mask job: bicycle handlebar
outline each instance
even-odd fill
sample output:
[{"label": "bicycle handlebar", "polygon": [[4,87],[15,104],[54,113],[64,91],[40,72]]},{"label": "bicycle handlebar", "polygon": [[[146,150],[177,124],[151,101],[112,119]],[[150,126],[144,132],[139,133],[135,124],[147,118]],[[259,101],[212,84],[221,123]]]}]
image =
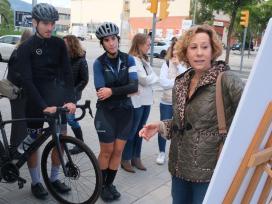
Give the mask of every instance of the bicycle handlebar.
[{"label": "bicycle handlebar", "polygon": [[81,115],[79,117],[75,118],[75,121],[78,121],[82,119],[86,114],[86,109],[89,109],[89,113],[93,119],[93,116],[92,111],[90,106],[91,102],[90,100],[85,100],[85,104],[81,105],[76,105],[76,108],[80,108],[82,111]]}]

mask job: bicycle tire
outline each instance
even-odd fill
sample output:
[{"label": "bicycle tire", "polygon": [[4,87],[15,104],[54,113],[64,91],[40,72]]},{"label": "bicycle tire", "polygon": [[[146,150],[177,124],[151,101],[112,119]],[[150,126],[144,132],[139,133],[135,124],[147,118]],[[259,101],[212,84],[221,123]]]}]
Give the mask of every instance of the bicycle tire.
[{"label": "bicycle tire", "polygon": [[[66,166],[67,171],[71,172],[69,177],[69,175],[65,177],[62,167],[60,166],[58,174],[59,174],[59,180],[67,185],[72,189],[67,194],[61,194],[56,191],[52,185],[50,181],[51,163],[51,154],[52,150],[55,146],[55,142],[51,141],[47,144],[42,154],[41,165],[41,169],[43,178],[46,186],[48,190],[51,194],[58,202],[68,204],[86,204],[95,203],[99,196],[101,191],[102,185],[102,176],[96,156],[94,154],[86,144],[75,138],[68,136],[61,136],[60,141],[62,145],[65,144],[68,146],[75,145],[82,150],[82,153],[73,155],[69,153],[72,159],[73,165],[70,166],[67,162],[67,153],[68,152],[64,151],[64,158]],[[92,179],[90,183],[86,184],[88,179]],[[85,170],[86,166],[91,169]],[[82,157],[87,155],[87,159]],[[95,177],[94,181],[92,178]],[[87,197],[85,196],[90,193]]]}]

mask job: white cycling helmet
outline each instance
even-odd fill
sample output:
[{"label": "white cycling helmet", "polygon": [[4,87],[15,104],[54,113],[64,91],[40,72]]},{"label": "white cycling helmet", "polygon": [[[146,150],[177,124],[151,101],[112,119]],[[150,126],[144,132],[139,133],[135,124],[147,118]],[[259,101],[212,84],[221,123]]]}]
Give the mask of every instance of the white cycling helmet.
[{"label": "white cycling helmet", "polygon": [[111,22],[106,22],[104,23],[98,27],[95,33],[96,37],[100,40],[101,40],[105,37],[113,35],[118,35],[119,33],[119,29],[117,25]]}]

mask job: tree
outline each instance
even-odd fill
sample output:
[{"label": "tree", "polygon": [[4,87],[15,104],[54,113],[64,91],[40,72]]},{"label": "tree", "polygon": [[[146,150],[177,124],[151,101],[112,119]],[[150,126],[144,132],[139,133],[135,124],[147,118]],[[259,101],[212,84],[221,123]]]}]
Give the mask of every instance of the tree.
[{"label": "tree", "polygon": [[[208,5],[202,5],[200,1],[199,3],[198,0],[191,0],[190,5],[191,3],[190,10],[190,16],[195,18],[195,24],[201,24],[205,23],[212,24],[214,18],[213,14],[213,10],[209,7],[206,6]],[[195,13],[193,12],[196,11]],[[196,9],[195,7],[196,5]]]},{"label": "tree", "polygon": [[13,23],[13,12],[11,8],[11,6],[8,0],[0,0],[0,10],[1,22],[2,20],[1,25],[4,26],[2,25],[7,26],[14,24]]},{"label": "tree", "polygon": [[207,7],[212,10],[219,11],[221,10],[222,11],[230,16],[230,24],[228,30],[227,43],[226,52],[226,56],[225,61],[228,62],[229,62],[230,42],[230,41],[236,20],[237,14],[241,9],[248,8],[251,6],[249,5],[256,5],[262,2],[264,2],[264,0],[198,0],[200,4],[201,5]]},{"label": "tree", "polygon": [[272,15],[271,10],[272,12],[272,0],[268,0],[260,4],[255,5],[250,8],[250,28],[252,32],[253,33],[254,33],[256,38],[262,36],[262,34],[267,26],[267,24]]}]

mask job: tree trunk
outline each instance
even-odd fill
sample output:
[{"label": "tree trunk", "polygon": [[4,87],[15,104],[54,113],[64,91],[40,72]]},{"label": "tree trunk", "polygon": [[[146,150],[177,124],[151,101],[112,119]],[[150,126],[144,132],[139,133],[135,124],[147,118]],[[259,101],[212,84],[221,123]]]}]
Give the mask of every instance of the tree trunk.
[{"label": "tree trunk", "polygon": [[228,32],[227,39],[226,57],[225,58],[226,63],[229,63],[230,46],[230,42],[231,38],[234,25],[237,12],[237,11],[241,4],[241,0],[237,0],[236,5],[235,3],[232,11],[231,20]]}]

